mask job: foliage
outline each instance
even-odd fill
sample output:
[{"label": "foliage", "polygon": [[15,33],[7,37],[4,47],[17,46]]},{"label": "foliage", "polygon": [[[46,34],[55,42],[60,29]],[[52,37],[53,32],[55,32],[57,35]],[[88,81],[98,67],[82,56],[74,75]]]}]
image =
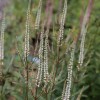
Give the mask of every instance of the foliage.
[{"label": "foliage", "polygon": [[[36,40],[37,38],[39,42],[40,41],[36,33],[40,34],[43,24],[42,24],[46,18],[46,14],[45,10],[46,6],[46,0],[44,0],[42,7],[42,12],[41,17],[40,28],[37,30],[34,29],[34,26],[38,9],[37,10],[38,6],[39,0],[32,0],[31,10],[30,27],[30,52],[31,54],[28,59],[28,62],[31,67],[30,68],[29,82],[30,88],[32,87],[33,88],[29,90],[28,96],[29,94],[29,100],[42,100],[61,100],[62,96],[62,92],[64,87],[65,84],[66,86],[66,81],[68,72],[67,68],[69,63],[71,50],[71,46],[73,43],[74,37],[75,39],[80,32],[81,20],[85,13],[88,4],[88,0],[76,0],[68,0],[68,9],[65,23],[64,28],[64,39],[61,46],[57,52],[57,40],[59,28],[60,27],[59,22],[60,17],[62,11],[63,5],[64,0],[63,0],[61,8],[60,8],[58,0],[52,0],[53,4],[53,13],[52,20],[50,28],[49,37],[49,53],[48,51],[49,59],[49,65],[49,72],[51,76],[51,80],[45,89],[44,84],[43,82],[38,89],[35,85],[35,81],[38,68],[37,64],[33,62],[32,63],[32,58],[37,57],[38,57],[38,50],[34,55],[34,48],[36,45]],[[6,10],[6,20],[5,41],[5,52],[4,67],[3,74],[4,72],[4,76],[3,89],[0,85],[0,92],[2,89],[2,100],[25,100],[27,92],[26,90],[26,86],[25,79],[23,76],[24,65],[20,58],[19,54],[17,52],[16,46],[18,47],[20,54],[21,52],[21,56],[23,59],[23,48],[24,38],[26,19],[26,13],[28,5],[28,1],[26,0],[12,0]],[[99,61],[100,57],[100,45],[99,47],[100,41],[100,18],[99,20],[100,14],[100,5],[99,0],[94,0],[90,19],[87,25],[88,26],[86,35],[85,48],[85,56],[83,65],[79,71],[78,71],[77,67],[78,61],[80,41],[82,40],[78,40],[75,51],[75,56],[73,70],[72,79],[71,96],[71,100],[99,100],[100,96],[100,67],[99,69],[100,63]],[[36,47],[39,48],[39,45]]]}]

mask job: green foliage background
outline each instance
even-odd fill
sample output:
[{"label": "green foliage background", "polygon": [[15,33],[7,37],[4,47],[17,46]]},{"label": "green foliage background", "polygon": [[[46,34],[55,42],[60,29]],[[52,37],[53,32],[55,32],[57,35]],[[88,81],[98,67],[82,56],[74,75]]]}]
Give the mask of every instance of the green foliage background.
[{"label": "green foliage background", "polygon": [[[94,3],[91,15],[90,20],[88,24],[88,29],[86,37],[85,48],[85,56],[84,65],[81,71],[79,72],[78,72],[76,67],[78,54],[79,52],[79,48],[76,52],[76,56],[75,63],[73,70],[73,81],[71,93],[72,93],[71,98],[71,100],[75,100],[83,89],[83,92],[81,96],[81,99],[77,99],[78,100],[99,100],[100,98],[100,1],[98,0],[94,0]],[[6,19],[6,23],[5,42],[5,68],[4,72],[6,76],[6,81],[4,87],[4,95],[8,95],[10,94],[15,96],[20,99],[17,100],[24,100],[17,96],[21,94],[19,94],[15,91],[17,87],[15,87],[9,82],[13,81],[17,81],[19,79],[20,75],[19,71],[15,72],[15,67],[21,66],[20,63],[19,57],[17,56],[16,55],[16,49],[15,43],[16,45],[16,36],[17,34],[19,43],[19,48],[22,52],[21,45],[22,47],[23,36],[25,31],[26,13],[28,1],[26,0],[12,0],[9,4],[9,5],[6,9],[6,15],[7,15]],[[70,33],[69,32],[70,27],[74,27],[74,30],[73,35],[74,37],[77,33],[78,34],[80,26],[80,18],[82,10],[83,8],[84,14],[88,4],[88,0],[68,0],[68,12],[65,24],[66,24],[66,26],[64,36],[65,36]],[[63,52],[62,54],[61,52],[60,56],[62,60],[64,60],[65,63],[62,62],[58,67],[63,66],[63,73],[60,77],[56,84],[55,89],[53,93],[53,97],[52,100],[61,100],[61,95],[65,79],[67,78],[67,66],[69,59],[68,57],[62,57]],[[38,4],[39,0],[32,0],[33,4],[32,8],[32,12],[31,14],[33,22],[31,24],[32,28],[34,25],[35,20]],[[57,16],[57,11],[59,7],[59,0],[54,0],[53,3],[54,7],[54,11],[53,20],[56,24]],[[42,18],[43,20],[44,15],[44,11],[46,3],[46,0],[43,0],[43,5]],[[35,33],[33,29],[32,31],[30,40],[33,37],[35,37]],[[56,59],[56,54],[52,54],[51,58]],[[50,63],[50,66],[52,66],[53,61],[51,59]],[[42,96],[40,100],[46,100]],[[57,26],[54,24],[54,25],[55,30]],[[56,33],[56,31],[53,32]],[[84,6],[83,4],[84,1]],[[59,70],[60,72],[60,67]]]}]

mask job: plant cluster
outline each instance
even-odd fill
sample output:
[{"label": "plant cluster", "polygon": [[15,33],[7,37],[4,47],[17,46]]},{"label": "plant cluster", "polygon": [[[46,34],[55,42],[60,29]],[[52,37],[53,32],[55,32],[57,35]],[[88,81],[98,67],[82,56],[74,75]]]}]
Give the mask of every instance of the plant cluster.
[{"label": "plant cluster", "polygon": [[[72,21],[66,18],[68,17],[70,12],[68,12],[69,8],[69,4],[75,0],[67,1],[69,0],[60,0],[58,15],[59,16],[55,19],[54,19],[56,15],[55,12],[55,8],[52,0],[47,0],[45,5],[47,6],[44,8],[44,4],[43,0],[39,0],[38,7],[36,14],[36,17],[34,18],[32,11],[34,8],[33,1],[29,0],[28,6],[27,10],[24,11],[28,14],[26,14],[26,30],[25,30],[24,34],[17,35],[13,42],[15,45],[14,52],[11,60],[8,60],[9,56],[6,56],[7,53],[4,53],[5,50],[7,52],[6,47],[4,51],[4,39],[6,41],[7,37],[6,34],[4,38],[4,34],[8,31],[4,23],[8,24],[6,20],[6,16],[3,16],[2,25],[1,24],[0,43],[0,100],[85,100],[90,100],[91,96],[88,98],[86,94],[89,88],[90,90],[91,85],[88,84],[89,80],[88,76],[91,76],[87,74],[92,70],[88,68],[89,64],[91,65],[91,57],[95,54],[91,52],[88,54],[89,50],[93,48],[91,44],[87,45],[88,32],[90,20],[90,16],[92,11],[94,0],[89,0],[84,14],[82,11],[81,17],[79,31],[77,31],[75,26],[67,26],[66,22],[70,22]],[[16,29],[13,31],[17,33]],[[22,16],[22,18],[25,18],[25,16]],[[95,39],[90,39],[91,41]],[[22,25],[21,22],[19,23]],[[6,64],[9,63],[9,65]],[[9,52],[8,55],[10,54]],[[93,84],[95,83],[90,83]]]}]

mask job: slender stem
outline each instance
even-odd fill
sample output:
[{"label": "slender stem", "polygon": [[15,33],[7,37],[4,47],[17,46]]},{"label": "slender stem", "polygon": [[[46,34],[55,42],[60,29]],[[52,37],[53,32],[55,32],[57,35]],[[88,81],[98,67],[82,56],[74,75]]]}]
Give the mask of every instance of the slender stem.
[{"label": "slender stem", "polygon": [[[51,90],[53,90],[55,86],[55,80],[58,70],[58,66],[57,66],[59,63],[59,45],[57,48],[57,55],[56,66],[56,70],[54,75],[53,84]],[[51,92],[51,96],[50,97],[51,99],[50,100],[52,99],[52,93],[54,92]]]},{"label": "slender stem", "polygon": [[29,71],[27,58],[26,56],[26,76],[27,74],[26,79],[26,100],[28,100],[28,98],[29,86],[28,88],[29,82],[28,84],[29,80]]},{"label": "slender stem", "polygon": [[3,85],[4,87],[3,80],[4,80],[3,77],[3,64],[2,66],[3,61],[0,61],[1,72],[0,73],[2,73],[1,77],[0,75],[1,80],[0,78],[1,91],[0,96],[1,96],[1,100],[3,100]]},{"label": "slender stem", "polygon": [[46,88],[46,100],[48,100],[48,93]]},{"label": "slender stem", "polygon": [[37,93],[38,87],[36,86],[35,90],[36,88],[35,95],[35,100],[37,100]]}]

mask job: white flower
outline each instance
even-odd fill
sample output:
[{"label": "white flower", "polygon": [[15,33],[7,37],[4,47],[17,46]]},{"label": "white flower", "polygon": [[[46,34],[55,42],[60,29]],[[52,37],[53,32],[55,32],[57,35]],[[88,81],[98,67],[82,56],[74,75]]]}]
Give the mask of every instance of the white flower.
[{"label": "white flower", "polygon": [[25,59],[28,57],[29,53],[29,37],[30,29],[29,28],[30,24],[29,26],[30,20],[30,1],[29,4],[27,12],[26,27],[26,30],[25,37],[24,50],[24,55]]},{"label": "white flower", "polygon": [[67,11],[67,0],[65,0],[64,5],[63,12],[61,16],[60,23],[59,33],[58,38],[58,46],[63,38],[64,29],[64,25],[66,17]]},{"label": "white flower", "polygon": [[4,62],[3,63],[4,57],[4,37],[5,25],[5,16],[4,16],[2,21],[2,25],[0,35],[0,79],[2,76],[2,69]]},{"label": "white flower", "polygon": [[74,60],[75,46],[75,42],[72,48],[71,55],[68,67],[68,74],[66,87],[65,92],[64,91],[62,99],[65,100],[69,100],[70,98],[70,93],[72,80],[72,71]]}]

